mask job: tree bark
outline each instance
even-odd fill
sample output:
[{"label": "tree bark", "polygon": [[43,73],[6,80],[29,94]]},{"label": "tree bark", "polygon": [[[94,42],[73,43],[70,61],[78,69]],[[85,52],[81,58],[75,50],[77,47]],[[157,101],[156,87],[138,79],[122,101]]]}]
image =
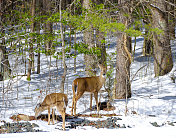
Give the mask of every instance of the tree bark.
[{"label": "tree bark", "polygon": [[172,70],[173,66],[172,54],[171,49],[170,43],[169,30],[169,26],[166,14],[164,11],[166,11],[165,6],[162,0],[157,3],[160,3],[155,5],[158,7],[151,6],[152,14],[153,27],[156,28],[157,28],[163,31],[163,33],[158,34],[155,32],[153,33],[154,47],[154,68],[155,76],[161,76],[166,74]]},{"label": "tree bark", "polygon": [[[47,56],[49,54],[50,56],[51,52],[52,42],[50,39],[52,37],[48,37],[52,34],[53,29],[52,31],[52,23],[50,22],[48,22],[44,24],[44,31],[46,36],[45,45],[45,49]],[[43,0],[43,5],[44,13],[43,14],[48,16],[52,15],[50,14],[51,10],[51,1],[49,0]]]},{"label": "tree bark", "polygon": [[101,52],[101,56],[97,59],[99,59],[102,65],[106,65],[106,52],[105,41],[105,37],[103,32],[100,32],[97,28],[96,33],[96,45],[99,49],[100,47]]},{"label": "tree bark", "polygon": [[5,22],[5,17],[4,19],[3,14],[4,10],[3,7],[5,7],[5,2],[4,0],[0,0],[0,10],[1,8],[0,15],[0,30],[1,34],[0,47],[0,81],[5,80],[10,78],[11,72],[10,66],[8,58],[8,56],[5,44],[5,38],[3,37],[4,31],[3,23]]},{"label": "tree bark", "polygon": [[168,19],[169,31],[169,36],[171,40],[175,40],[175,34],[176,20],[175,21],[176,15],[176,0],[167,0],[166,7],[167,14],[168,16],[167,15]]},{"label": "tree bark", "polygon": [[[129,51],[130,51],[130,45],[129,41],[131,41],[127,39],[131,38],[126,35],[128,34],[118,31],[117,34],[117,46],[116,67],[115,85],[114,98],[117,99],[123,99],[130,98],[131,96],[131,91],[130,74],[130,69],[131,59],[131,55]],[[123,15],[124,11],[126,14],[128,11],[128,9],[123,9],[123,11],[120,11],[119,15],[119,19],[118,22],[124,23],[127,29],[128,25],[127,27],[128,22],[128,18]]]},{"label": "tree bark", "polygon": [[[94,55],[90,55],[86,54],[88,55],[85,54],[84,56],[85,66],[86,66],[85,68],[86,76],[95,76],[96,74],[96,72],[94,71],[96,67],[96,63]],[[85,30],[84,33],[84,41],[87,46],[88,44],[88,49],[93,48],[95,47],[94,40],[94,31],[91,24],[90,23],[90,27],[89,30]],[[87,9],[88,11],[90,8],[90,0],[84,0],[83,3],[83,8]],[[92,109],[92,94],[90,94],[90,109]],[[87,15],[85,18],[88,19]]]},{"label": "tree bark", "polygon": [[121,99],[130,98],[131,96],[131,91],[130,74],[130,64],[131,62],[126,50],[125,51],[125,46],[127,49],[127,38],[126,34],[122,33],[123,32],[118,32],[117,37],[118,37],[117,44],[117,48],[116,65],[116,69],[115,86],[115,96],[114,94],[115,99]]},{"label": "tree bark", "polygon": [[0,45],[0,81],[6,80],[10,78],[11,72],[10,66],[8,58],[8,56],[5,45],[1,44]]},{"label": "tree bark", "polygon": [[149,56],[153,55],[153,42],[150,37],[151,36],[146,35],[148,34],[148,30],[146,28],[145,33],[143,47],[143,56]]},{"label": "tree bark", "polygon": [[63,27],[61,22],[62,18],[62,11],[61,7],[62,3],[62,0],[60,0],[59,10],[60,12],[60,30],[61,34],[62,48],[62,61],[64,69],[64,72],[62,76],[61,83],[61,88],[60,90],[63,94],[64,92],[64,87],[65,81],[67,70],[67,68],[65,60],[65,44],[64,40]]},{"label": "tree bark", "polygon": [[[30,82],[31,78],[31,70],[33,69],[34,71],[34,57],[33,46],[34,38],[32,35],[30,39],[29,50],[29,54],[28,67],[27,80],[29,80]],[[35,22],[34,24],[35,9],[36,2],[37,1],[33,0],[31,2],[31,16],[32,14],[31,23],[32,21],[31,26],[31,33],[34,33],[35,31]]]},{"label": "tree bark", "polygon": [[[86,69],[84,70],[86,70],[86,74],[87,76],[91,76],[95,75],[93,72],[94,68],[95,70],[96,65],[95,60],[93,55],[88,55],[88,54],[86,55],[85,53],[84,57]],[[90,23],[90,27],[89,30],[85,30],[84,33],[84,41],[87,46],[88,44],[88,49],[93,48],[95,47],[94,40],[94,31],[91,24]],[[88,10],[90,9],[90,0],[84,0],[83,3],[83,7]],[[86,20],[88,19],[87,15],[86,18],[85,16]]]},{"label": "tree bark", "polygon": [[[37,39],[37,45],[38,53],[37,66],[37,74],[40,74],[40,52],[41,48],[40,43],[40,39]],[[38,10],[36,12],[37,16],[40,16],[41,4],[41,0],[37,0],[36,3],[36,7]],[[40,21],[36,23],[36,27],[37,35],[40,35]]]},{"label": "tree bark", "polygon": [[[36,24],[34,19],[35,15],[36,10],[35,12],[36,6],[36,0],[32,0],[31,11],[32,18],[31,31],[33,33],[35,33],[36,28],[35,27]],[[32,56],[31,54],[32,58],[31,60],[32,62],[32,71],[35,71],[34,61],[34,57],[33,44],[35,42],[35,38],[33,37],[31,37],[31,41],[32,43],[31,47],[32,51],[31,50],[32,54]]]}]

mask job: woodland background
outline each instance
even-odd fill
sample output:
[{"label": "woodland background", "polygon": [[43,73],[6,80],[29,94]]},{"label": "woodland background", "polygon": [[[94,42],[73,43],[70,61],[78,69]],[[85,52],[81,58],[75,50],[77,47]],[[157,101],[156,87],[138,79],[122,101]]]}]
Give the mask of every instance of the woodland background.
[{"label": "woodland background", "polygon": [[[138,71],[132,76],[130,73],[130,66],[134,60],[137,38],[140,37],[144,39],[143,48],[143,57],[151,57],[154,61],[154,71],[155,77],[162,76],[170,72],[173,68],[173,59],[175,55],[172,55],[171,46],[175,39],[176,13],[176,0],[88,0],[0,0],[0,77],[1,85],[0,89],[2,93],[1,101],[4,108],[12,105],[10,101],[5,99],[11,96],[18,99],[18,90],[21,84],[17,84],[14,89],[13,84],[17,82],[25,75],[28,82],[28,91],[30,91],[30,83],[32,79],[31,74],[40,74],[38,80],[42,81],[43,75],[48,76],[47,83],[43,84],[34,90],[48,93],[52,90],[66,93],[70,90],[67,78],[72,70],[78,77],[82,75],[77,67],[80,61],[76,59],[79,54],[83,54],[83,71],[85,76],[93,76],[97,74],[96,68],[99,63],[110,66],[110,68],[107,73],[107,81],[105,85],[105,91],[108,91],[108,99],[121,99],[130,98],[133,93],[131,90],[131,83],[134,79]],[[114,47],[114,52],[108,53],[106,52],[112,44],[108,39],[116,37],[116,43],[113,43]],[[44,60],[48,66],[41,67],[41,60]],[[171,79],[175,84],[175,77],[173,73]],[[46,67],[48,71],[41,75],[42,70],[46,71]],[[65,61],[74,60],[73,64]],[[132,38],[135,46],[132,49]],[[57,86],[53,84],[53,81],[57,82]],[[56,61],[53,62],[53,57]],[[146,66],[145,64],[141,69]]]}]

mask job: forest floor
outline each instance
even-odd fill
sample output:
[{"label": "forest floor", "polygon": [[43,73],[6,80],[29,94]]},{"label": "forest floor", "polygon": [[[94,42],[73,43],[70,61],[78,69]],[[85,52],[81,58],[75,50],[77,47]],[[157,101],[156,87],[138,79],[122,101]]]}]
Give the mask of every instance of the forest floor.
[{"label": "forest floor", "polygon": [[[176,43],[172,47],[172,51],[174,63],[174,67],[171,72],[164,76],[158,77],[154,77],[154,72],[153,59],[150,57],[146,57],[142,56],[142,51],[143,39],[138,37],[137,42],[136,52],[134,57],[134,61],[131,65],[131,79],[135,74],[135,76],[131,84],[132,93],[132,97],[126,101],[117,99],[113,100],[111,104],[115,109],[110,111],[100,110],[101,117],[96,116],[97,112],[94,107],[92,111],[89,109],[90,97],[87,93],[77,102],[77,113],[81,115],[74,117],[68,116],[71,114],[72,96],[71,84],[73,80],[79,76],[85,76],[83,65],[83,55],[79,54],[77,57],[77,73],[74,73],[73,68],[73,59],[67,59],[68,73],[66,81],[66,89],[65,93],[68,94],[68,98],[69,100],[66,112],[68,114],[66,118],[66,131],[61,130],[62,120],[58,118],[59,121],[54,125],[48,125],[46,120],[38,119],[40,120],[23,121],[15,122],[9,118],[14,115],[23,114],[31,116],[34,116],[34,109],[37,103],[43,100],[46,93],[59,92],[60,78],[62,74],[62,68],[57,68],[55,65],[55,59],[51,57],[51,68],[48,67],[50,59],[50,57],[44,56],[41,57],[41,74],[32,74],[32,81],[27,81],[25,76],[19,76],[24,73],[24,64],[18,63],[18,77],[13,78],[13,80],[8,80],[0,83],[0,90],[4,92],[0,94],[0,138],[14,138],[49,137],[82,137],[86,136],[103,137],[115,136],[121,138],[155,137],[162,138],[176,138],[176,85],[170,77],[174,76],[176,80]],[[107,92],[99,93],[99,96],[102,102],[107,101]],[[114,40],[114,46],[112,43],[107,51],[111,53],[115,51],[115,37]],[[14,57],[10,61],[11,65],[14,64],[15,59],[15,55],[10,55]],[[9,130],[14,128],[18,128],[18,133],[13,133],[16,131]],[[46,115],[48,111],[44,111],[41,115]],[[93,98],[93,104],[95,107],[95,101]],[[144,66],[146,66],[140,70],[139,69]],[[112,58],[115,62],[115,57]],[[20,60],[19,56],[17,60]]]}]

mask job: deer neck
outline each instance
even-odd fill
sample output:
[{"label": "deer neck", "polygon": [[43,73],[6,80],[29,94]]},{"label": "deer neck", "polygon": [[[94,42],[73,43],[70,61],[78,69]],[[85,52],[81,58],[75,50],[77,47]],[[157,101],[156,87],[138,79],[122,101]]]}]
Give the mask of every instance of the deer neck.
[{"label": "deer neck", "polygon": [[45,104],[41,104],[41,111],[47,110],[48,108],[49,107]]},{"label": "deer neck", "polygon": [[99,77],[99,80],[102,85],[103,85],[106,79],[104,75],[103,74],[102,72]]}]

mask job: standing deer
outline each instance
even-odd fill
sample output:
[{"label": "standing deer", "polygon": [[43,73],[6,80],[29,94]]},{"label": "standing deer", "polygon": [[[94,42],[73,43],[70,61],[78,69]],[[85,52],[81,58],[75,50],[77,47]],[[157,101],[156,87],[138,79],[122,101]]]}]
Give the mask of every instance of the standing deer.
[{"label": "standing deer", "polygon": [[75,79],[72,84],[73,95],[72,104],[72,109],[71,114],[73,117],[73,107],[74,109],[74,116],[76,116],[76,104],[77,102],[85,92],[88,92],[93,93],[96,101],[97,109],[97,110],[99,114],[98,101],[98,93],[99,91],[102,87],[105,82],[106,69],[107,68],[100,64],[99,63],[99,67],[101,71],[100,76],[84,77]]},{"label": "standing deer", "polygon": [[50,123],[50,110],[52,107],[52,122],[54,125],[54,119],[55,121],[54,117],[54,115],[55,117],[54,112],[55,107],[60,114],[61,114],[63,122],[62,127],[64,131],[65,129],[65,115],[66,109],[68,102],[67,95],[62,93],[53,93],[48,95],[47,95],[43,101],[43,102],[38,104],[35,109],[35,116],[36,118],[39,114],[40,116],[40,113],[46,110],[48,110],[48,126]]}]

